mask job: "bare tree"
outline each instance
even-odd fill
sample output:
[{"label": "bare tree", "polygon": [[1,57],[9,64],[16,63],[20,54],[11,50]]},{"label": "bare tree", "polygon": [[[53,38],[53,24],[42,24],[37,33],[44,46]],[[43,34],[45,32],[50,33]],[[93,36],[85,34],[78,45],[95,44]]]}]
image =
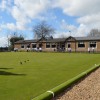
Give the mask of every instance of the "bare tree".
[{"label": "bare tree", "polygon": [[54,28],[53,28],[44,21],[43,21],[39,23],[33,27],[34,37],[35,38],[44,38],[49,37],[53,34],[55,33]]},{"label": "bare tree", "polygon": [[100,36],[100,31],[97,29],[91,29],[89,35],[88,33],[88,37],[93,36],[91,37],[96,37]]}]

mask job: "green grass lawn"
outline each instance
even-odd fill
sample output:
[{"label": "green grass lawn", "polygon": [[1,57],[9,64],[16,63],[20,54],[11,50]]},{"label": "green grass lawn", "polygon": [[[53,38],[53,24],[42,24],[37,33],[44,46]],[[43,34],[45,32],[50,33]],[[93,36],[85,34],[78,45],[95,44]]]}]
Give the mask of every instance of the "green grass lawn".
[{"label": "green grass lawn", "polygon": [[[0,100],[30,100],[35,97],[45,92],[72,78],[84,71],[95,65],[100,63],[100,54],[90,54],[72,53],[71,54],[65,53],[43,53],[25,52],[10,52],[8,53],[0,53]],[[21,66],[20,62],[20,60],[23,64]],[[24,62],[25,60],[26,62],[26,63]],[[30,61],[27,61],[28,60]]]}]

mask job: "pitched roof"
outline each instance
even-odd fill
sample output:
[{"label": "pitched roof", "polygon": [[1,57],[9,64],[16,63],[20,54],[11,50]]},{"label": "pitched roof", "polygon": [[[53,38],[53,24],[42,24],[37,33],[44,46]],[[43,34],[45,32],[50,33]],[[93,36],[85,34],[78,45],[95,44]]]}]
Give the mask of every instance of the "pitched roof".
[{"label": "pitched roof", "polygon": [[[96,41],[96,40],[100,40],[100,37],[72,37],[73,38],[77,41],[93,41],[93,40]],[[66,41],[66,39],[69,39],[69,37],[66,38],[52,38],[52,39],[45,39],[46,42],[65,42]],[[34,40],[19,40],[19,41],[15,42],[16,45],[17,43],[35,43],[41,40],[41,39],[34,39]],[[71,37],[71,36],[70,36]]]},{"label": "pitched roof", "polygon": [[100,37],[73,37],[77,40],[81,40],[79,41],[83,40],[81,41],[88,41],[86,40],[90,41],[95,40],[100,40]]},{"label": "pitched roof", "polygon": [[55,38],[51,39],[47,39],[46,42],[63,42],[67,39],[65,38]]},{"label": "pitched roof", "polygon": [[39,41],[36,39],[32,40],[20,40],[14,43],[31,43],[34,42],[32,43]]}]

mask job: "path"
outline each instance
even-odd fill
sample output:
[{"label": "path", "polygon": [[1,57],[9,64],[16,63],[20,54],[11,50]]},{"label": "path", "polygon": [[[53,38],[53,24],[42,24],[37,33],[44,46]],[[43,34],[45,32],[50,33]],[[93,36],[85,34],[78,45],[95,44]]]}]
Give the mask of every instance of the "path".
[{"label": "path", "polygon": [[54,100],[100,100],[100,68],[97,69],[97,70],[93,72],[84,79],[80,81],[82,82],[79,82],[73,86],[68,89],[64,92],[53,99]]}]

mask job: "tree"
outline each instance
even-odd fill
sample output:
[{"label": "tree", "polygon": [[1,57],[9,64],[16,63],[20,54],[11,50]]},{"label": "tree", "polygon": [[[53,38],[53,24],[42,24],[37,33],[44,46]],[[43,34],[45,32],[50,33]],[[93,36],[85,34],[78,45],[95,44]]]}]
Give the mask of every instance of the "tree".
[{"label": "tree", "polygon": [[53,28],[44,21],[43,21],[39,23],[33,27],[33,30],[35,38],[43,38],[50,37],[54,32],[55,34],[54,28]]},{"label": "tree", "polygon": [[12,36],[10,39],[10,44],[9,48],[10,50],[14,50],[14,44],[15,42],[20,40],[24,40],[24,37],[20,35],[21,36]]},{"label": "tree", "polygon": [[96,37],[100,36],[100,31],[97,29],[91,29],[89,35],[88,33],[88,37],[91,36],[89,37],[93,36],[91,37]]}]

